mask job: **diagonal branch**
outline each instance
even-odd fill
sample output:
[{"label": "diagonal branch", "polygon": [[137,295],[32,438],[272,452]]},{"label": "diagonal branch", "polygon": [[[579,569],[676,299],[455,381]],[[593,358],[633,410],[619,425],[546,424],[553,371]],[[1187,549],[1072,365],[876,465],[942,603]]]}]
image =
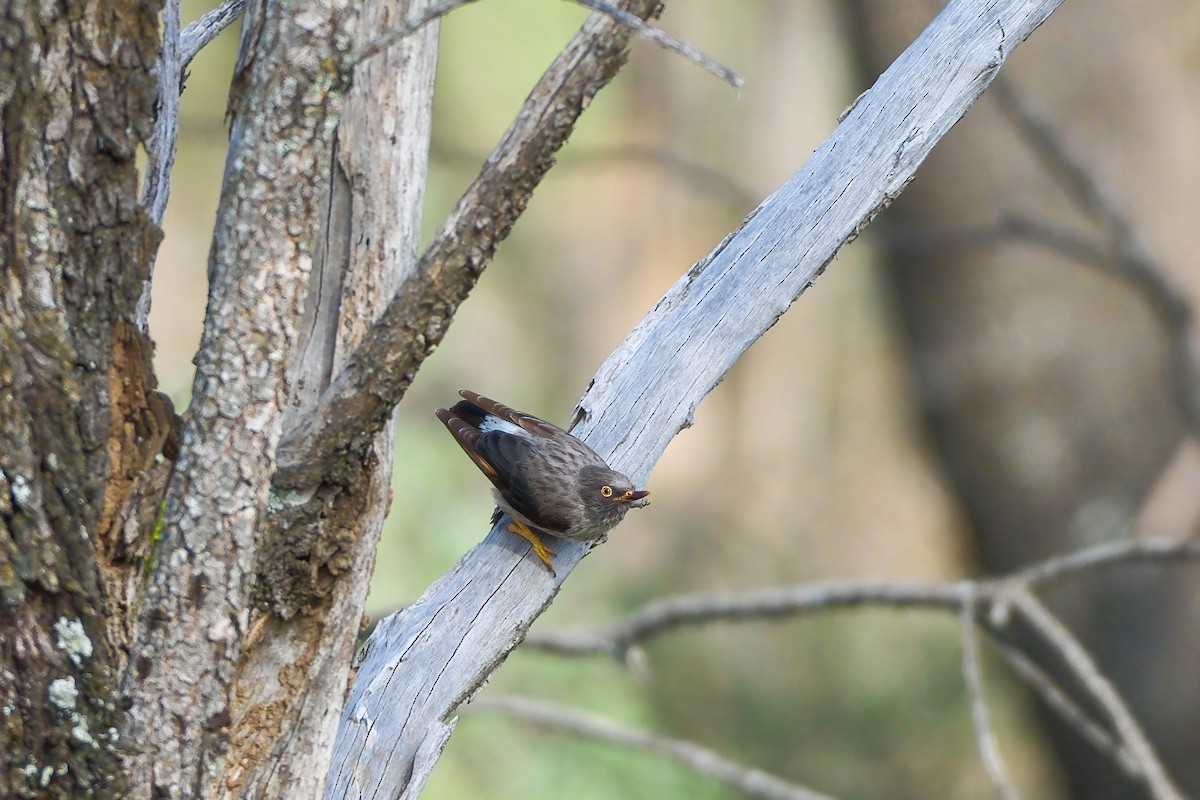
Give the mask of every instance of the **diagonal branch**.
[{"label": "diagonal branch", "polygon": [[1022,589],[1011,595],[1011,603],[1042,637],[1052,646],[1108,715],[1125,747],[1138,766],[1142,777],[1154,800],[1183,800],[1183,796],[1174,784],[1137,721],[1115,688],[1101,672],[1087,651],[1062,623],[1029,591]]},{"label": "diagonal branch", "polygon": [[[337,480],[339,468],[357,463],[410,385],[419,366],[443,338],[457,309],[488,265],[498,245],[506,237],[592,97],[611,80],[626,59],[630,30],[602,15],[593,15],[550,67],[525,102],[517,118],[424,253],[416,269],[323,396],[317,408],[286,433],[277,454],[276,486],[285,489],[309,488],[329,476]],[[662,10],[659,0],[638,0],[625,5],[640,16],[651,16]]]},{"label": "diagonal branch", "polygon": [[[598,372],[577,413],[575,431],[603,457],[641,484],[674,436],[689,423],[698,404],[735,363],[817,277],[841,247],[901,192],[929,152],[980,96],[1006,58],[1057,8],[1061,0],[951,1],[927,30],[906,50],[792,178],[758,207],[741,227],[683,275]],[[553,577],[527,556],[529,545],[496,528],[410,607],[380,623],[366,647],[339,728],[327,798],[371,792],[376,786],[414,797],[410,776],[427,774],[453,726],[457,708],[471,697],[521,640],[589,548],[585,542],[560,542]],[[392,360],[390,384],[402,390],[426,350],[424,344],[416,359]],[[340,377],[329,408],[348,402],[347,413],[364,409]],[[320,434],[315,425],[293,438],[292,454],[308,452]],[[375,365],[358,359],[357,375],[369,375]],[[405,326],[405,317],[391,317],[391,326]]]},{"label": "diagonal branch", "polygon": [[200,51],[212,41],[242,13],[245,0],[225,0],[221,5],[207,12],[199,18],[185,27],[180,37],[181,61],[185,69]]},{"label": "diagonal branch", "polygon": [[472,702],[470,711],[497,711],[540,727],[567,732],[666,758],[726,784],[741,794],[766,800],[832,800],[827,796],[763,771],[734,762],[717,752],[689,741],[669,738],[623,726],[606,719],[555,704],[512,695],[489,695]]}]

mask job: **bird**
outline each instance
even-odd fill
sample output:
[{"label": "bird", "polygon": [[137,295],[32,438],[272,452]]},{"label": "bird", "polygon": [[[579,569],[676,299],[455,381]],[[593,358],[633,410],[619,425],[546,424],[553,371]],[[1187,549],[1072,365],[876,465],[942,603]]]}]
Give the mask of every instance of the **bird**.
[{"label": "bird", "polygon": [[538,532],[565,539],[588,541],[599,539],[623,519],[629,508],[647,505],[649,492],[636,489],[629,478],[612,468],[586,444],[555,425],[464,388],[458,393],[463,399],[450,408],[438,408],[435,413],[467,455],[492,483],[497,508],[492,519],[494,525],[505,513],[511,518],[507,529],[530,542],[536,555],[553,575],[553,550],[543,542]]}]

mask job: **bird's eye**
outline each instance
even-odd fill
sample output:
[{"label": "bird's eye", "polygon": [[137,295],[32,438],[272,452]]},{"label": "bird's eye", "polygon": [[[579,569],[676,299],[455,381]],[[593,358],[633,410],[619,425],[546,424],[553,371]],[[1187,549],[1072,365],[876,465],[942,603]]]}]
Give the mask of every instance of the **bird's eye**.
[{"label": "bird's eye", "polygon": [[603,497],[608,498],[612,497],[614,491],[611,485],[605,485],[601,487],[600,492]]}]

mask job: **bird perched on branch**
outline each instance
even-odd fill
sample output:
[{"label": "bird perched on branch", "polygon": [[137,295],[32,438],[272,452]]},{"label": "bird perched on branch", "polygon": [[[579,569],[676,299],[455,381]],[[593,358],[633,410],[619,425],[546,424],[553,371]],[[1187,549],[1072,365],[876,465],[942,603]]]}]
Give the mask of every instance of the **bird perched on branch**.
[{"label": "bird perched on branch", "polygon": [[538,532],[569,539],[589,541],[599,538],[623,519],[629,508],[645,505],[649,491],[636,490],[628,477],[612,469],[586,444],[554,425],[470,391],[461,390],[462,400],[449,409],[437,409],[436,414],[458,443],[492,483],[498,508],[492,524],[504,513],[511,517],[508,530],[528,540],[539,558],[553,574],[551,558],[555,553],[540,539]]}]

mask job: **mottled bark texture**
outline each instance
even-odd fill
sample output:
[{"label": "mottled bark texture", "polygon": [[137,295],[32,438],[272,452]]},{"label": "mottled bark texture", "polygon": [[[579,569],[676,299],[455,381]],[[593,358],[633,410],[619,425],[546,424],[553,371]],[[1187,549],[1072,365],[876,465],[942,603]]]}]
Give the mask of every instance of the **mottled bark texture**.
[{"label": "mottled bark texture", "polygon": [[122,689],[129,711],[123,733],[135,744],[129,761],[138,797],[212,797],[228,765],[235,682],[247,634],[265,624],[249,605],[259,537],[266,514],[275,453],[288,397],[285,367],[295,348],[320,219],[325,206],[330,149],[340,98],[348,80],[339,65],[350,48],[356,3],[259,2],[248,5],[230,108],[233,118],[230,149],[209,264],[209,299],[190,405],[149,576],[148,593],[140,613]]},{"label": "mottled bark texture", "polygon": [[[890,253],[888,274],[896,291],[896,308],[910,339],[914,373],[934,443],[969,521],[982,566],[1000,574],[1083,545],[1130,536],[1141,505],[1182,438],[1182,420],[1172,399],[1167,338],[1151,307],[1132,285],[1051,250],[1013,243],[1009,246],[897,249]],[[1192,131],[1200,115],[1178,98],[1196,96],[1197,82],[1167,52],[1176,18],[1194,9],[1187,0],[1162,0],[1136,5],[1098,0],[1085,6],[1065,5],[1047,45],[1023,51],[1006,77],[1022,102],[1047,120],[1165,262],[1192,269],[1197,248],[1193,203],[1180,201],[1198,182]],[[1129,702],[1181,788],[1193,796],[1200,791],[1200,692],[1195,667],[1200,640],[1195,573],[1187,568],[1144,566],[1090,575],[1056,591],[1049,601],[1083,640]],[[1086,237],[1103,249],[1110,233],[1082,212],[1053,170],[1035,156],[999,104],[986,95],[977,110],[942,146],[885,220],[908,231],[978,229],[1009,213]],[[1133,800],[1147,793],[1054,715],[1045,718],[1073,798]],[[870,75],[887,65],[893,53],[922,22],[916,5],[861,1],[851,27]],[[1157,531],[1175,537],[1188,531]]]},{"label": "mottled bark texture", "polygon": [[[377,433],[351,482],[322,485],[306,503],[277,497],[256,567],[259,585],[254,599],[272,612],[250,643],[235,680],[230,761],[221,789],[224,797],[317,798],[324,790],[327,762],[344,699],[382,525],[390,506],[393,429],[389,423]],[[309,292],[300,323],[298,350],[290,366],[291,395],[282,426],[313,409],[325,388],[415,265],[426,176],[439,25],[435,21],[359,66],[320,180],[329,184]],[[367,0],[360,9],[360,44],[421,10],[425,0]]]},{"label": "mottled bark texture", "polygon": [[151,72],[158,47],[157,8],[152,2],[67,2],[51,4],[7,3],[0,26],[0,498],[0,797],[111,797],[121,790],[115,697],[125,635],[121,606],[109,589],[121,585],[128,564],[119,533],[142,474],[155,461],[170,428],[170,405],[153,392],[149,344],[133,326],[133,311],[158,235],[137,203],[136,154],[152,127],[155,89]]}]

